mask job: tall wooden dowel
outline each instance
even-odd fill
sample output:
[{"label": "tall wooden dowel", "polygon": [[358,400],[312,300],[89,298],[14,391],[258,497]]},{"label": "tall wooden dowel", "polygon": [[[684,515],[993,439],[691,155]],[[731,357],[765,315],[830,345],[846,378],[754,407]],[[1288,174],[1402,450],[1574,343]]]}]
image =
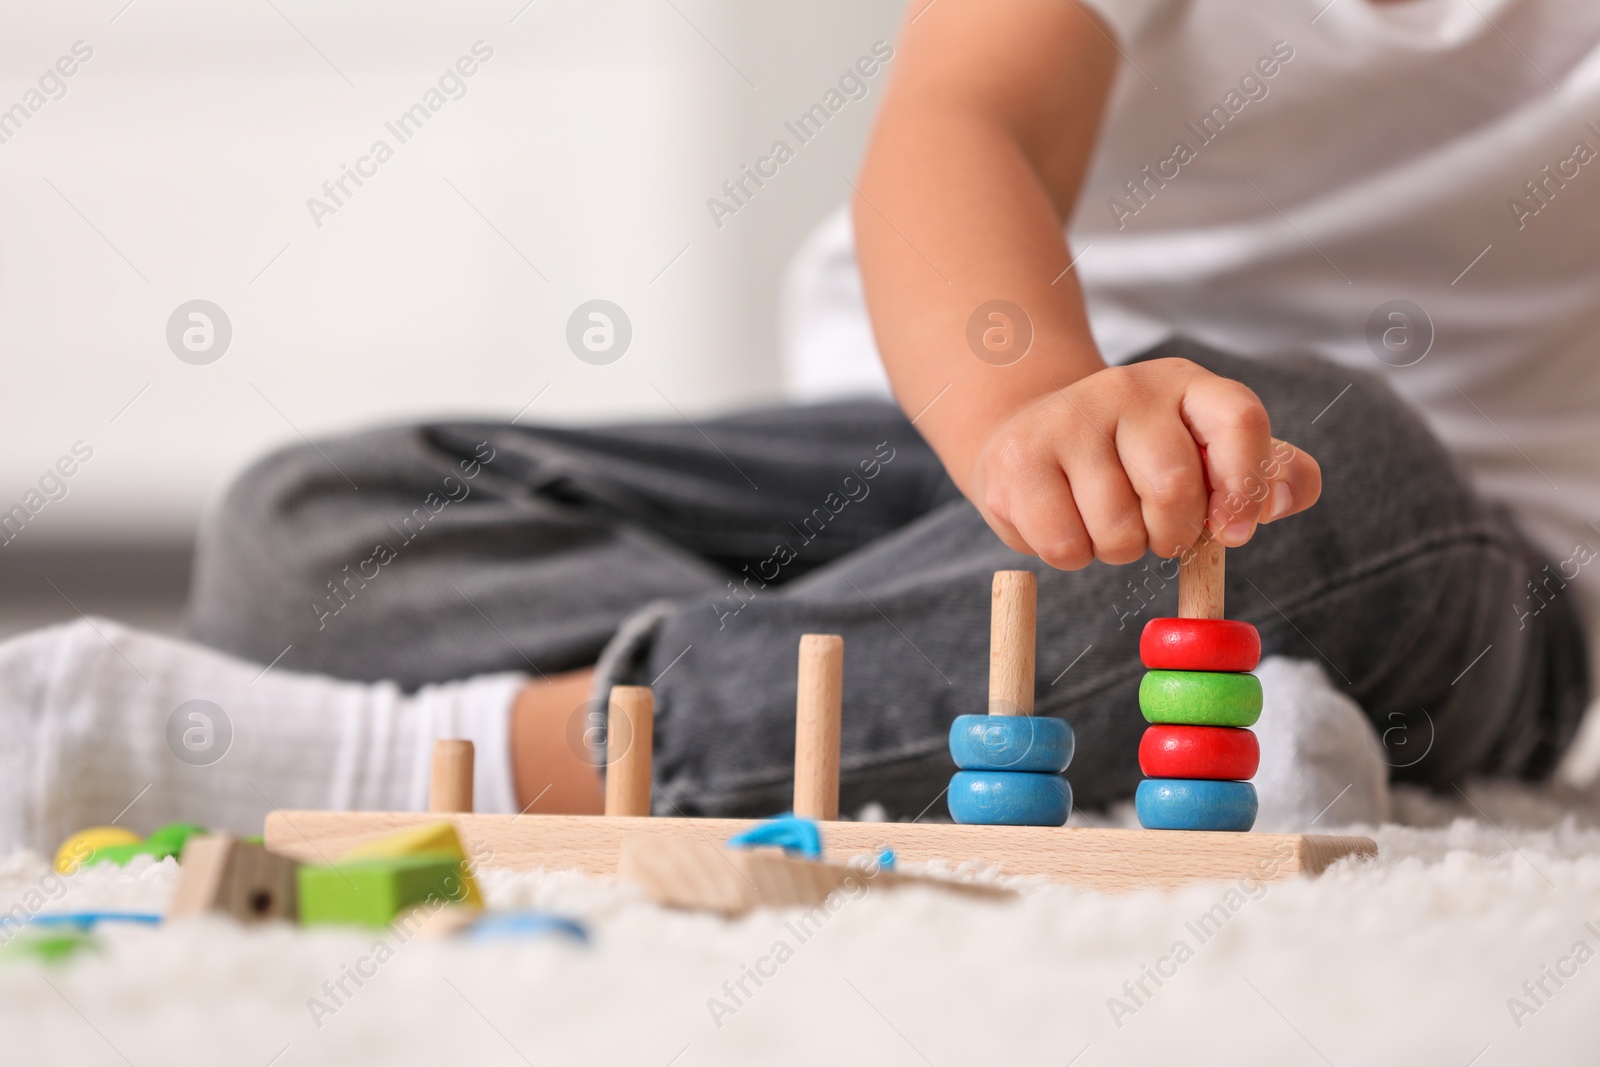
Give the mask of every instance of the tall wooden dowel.
[{"label": "tall wooden dowel", "polygon": [[842,705],[843,638],[836,635],[807,634],[802,637],[799,652],[794,803],[794,815],[824,821],[838,820],[839,812],[839,771]]},{"label": "tall wooden dowel", "polygon": [[652,767],[653,759],[653,694],[650,688],[641,686],[616,686],[609,692],[606,742],[606,767],[604,812],[606,816],[648,816],[651,812]]},{"label": "tall wooden dowel", "polygon": [[1037,575],[1028,571],[1000,571],[995,573],[992,588],[989,690],[989,715],[1032,715],[1034,709]]},{"label": "tall wooden dowel", "polygon": [[429,811],[435,813],[469,813],[473,811],[474,765],[474,744],[468,740],[447,739],[436,741],[433,747],[429,799]]},{"label": "tall wooden dowel", "polygon": [[1202,534],[1185,558],[1180,556],[1178,606],[1178,615],[1185,618],[1222,619],[1224,615],[1225,548],[1208,530]]}]

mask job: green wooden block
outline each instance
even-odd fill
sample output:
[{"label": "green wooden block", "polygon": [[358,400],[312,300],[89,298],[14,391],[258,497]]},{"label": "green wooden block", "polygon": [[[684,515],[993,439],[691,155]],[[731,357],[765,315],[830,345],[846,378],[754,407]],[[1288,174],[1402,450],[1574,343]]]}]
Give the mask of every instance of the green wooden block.
[{"label": "green wooden block", "polygon": [[155,846],[171,847],[172,853],[180,855],[189,838],[210,833],[207,829],[197,824],[180,822],[165,825],[152,832],[146,837],[145,844]]},{"label": "green wooden block", "polygon": [[176,854],[170,846],[161,843],[153,844],[147,841],[136,844],[111,846],[97,850],[82,866],[96,866],[109,863],[118,866],[125,866],[136,856],[151,856],[158,861]]},{"label": "green wooden block", "polygon": [[302,924],[354,924],[382,928],[408,908],[434,899],[442,903],[461,901],[464,891],[460,859],[446,854],[422,854],[410,856],[346,862],[328,866],[301,866],[298,873],[299,918]]},{"label": "green wooden block", "polygon": [[91,857],[84,862],[84,866],[92,866],[104,863],[112,863],[118,866],[126,866],[135,856],[150,856],[159,861],[166,858],[180,856],[189,838],[210,832],[205,828],[193,823],[172,823],[161,827],[154,831],[142,842],[136,844],[109,846],[95,850]]}]

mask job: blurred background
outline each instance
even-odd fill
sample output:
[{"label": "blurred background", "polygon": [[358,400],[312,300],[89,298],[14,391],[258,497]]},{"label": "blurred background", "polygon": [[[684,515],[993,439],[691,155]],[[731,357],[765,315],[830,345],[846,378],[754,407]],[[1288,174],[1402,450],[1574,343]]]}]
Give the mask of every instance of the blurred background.
[{"label": "blurred background", "polygon": [[[0,399],[0,510],[25,507],[0,544],[0,634],[96,612],[166,631],[178,628],[195,528],[233,472],[272,446],[375,422],[464,414],[549,422],[688,417],[780,398],[779,293],[784,264],[808,231],[845,200],[887,71],[802,145],[785,127],[818,103],[877,41],[893,41],[901,0],[500,0],[313,3],[309,0],[102,0],[43,4],[2,0],[0,15],[0,341],[7,373]],[[568,320],[580,305],[600,298],[623,309],[633,334],[625,353],[609,364],[581,361],[567,345]],[[706,204],[783,138],[796,154],[732,213],[716,217]]]}]

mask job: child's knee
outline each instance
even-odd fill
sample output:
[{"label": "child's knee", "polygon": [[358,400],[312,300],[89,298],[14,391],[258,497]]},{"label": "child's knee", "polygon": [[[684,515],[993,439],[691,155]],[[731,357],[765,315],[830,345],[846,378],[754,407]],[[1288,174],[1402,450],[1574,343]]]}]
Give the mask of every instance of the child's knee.
[{"label": "child's knee", "polygon": [[353,521],[365,503],[346,475],[358,475],[359,454],[374,449],[373,434],[288,446],[260,458],[235,477],[200,529],[190,597],[191,628],[198,639],[242,655],[259,652],[247,639],[259,629],[259,619],[282,613],[285,603],[309,604],[315,599],[309,594],[338,572],[324,575],[331,557],[346,554],[346,542],[359,524]]}]

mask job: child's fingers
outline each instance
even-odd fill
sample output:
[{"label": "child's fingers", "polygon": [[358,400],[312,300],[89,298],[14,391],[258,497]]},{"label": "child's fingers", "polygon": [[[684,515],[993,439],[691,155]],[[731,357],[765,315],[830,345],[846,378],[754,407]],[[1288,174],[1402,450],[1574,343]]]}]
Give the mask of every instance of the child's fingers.
[{"label": "child's fingers", "polygon": [[1314,458],[1287,442],[1274,439],[1272,449],[1275,467],[1271,472],[1271,487],[1268,499],[1263,508],[1260,522],[1271,522],[1302,511],[1313,505],[1320,496],[1322,481],[1320,467]]},{"label": "child's fingers", "polygon": [[1094,557],[1108,564],[1125,564],[1139,559],[1148,548],[1148,538],[1141,511],[1140,499],[1129,480],[1113,442],[1101,436],[1092,447],[1085,447],[1081,441],[1074,447],[1064,447],[1060,459],[1065,469],[1071,495],[1092,543]]},{"label": "child's fingers", "polygon": [[1206,451],[1206,473],[1211,488],[1206,521],[1222,544],[1234,548],[1250,539],[1270,492],[1269,473],[1273,463],[1269,416],[1254,392],[1236,381],[1202,373],[1188,384],[1181,407],[1182,416],[1196,442]]},{"label": "child's fingers", "polygon": [[1035,554],[1026,540],[1009,521],[991,512],[985,517],[988,524],[1006,546],[1016,552],[1027,555]]},{"label": "child's fingers", "polygon": [[1010,517],[1011,511],[1010,496],[1006,493],[1003,485],[991,485],[986,493],[983,506],[979,509],[986,522],[1007,547],[1022,554],[1031,554],[1031,550],[1026,541],[1017,530]]},{"label": "child's fingers", "polygon": [[1052,463],[1047,470],[1030,480],[1027,491],[1012,495],[1010,520],[1028,546],[1024,551],[1029,551],[1051,566],[1063,570],[1076,570],[1088,565],[1095,557],[1094,545],[1077,506],[1066,476],[1059,466]]},{"label": "child's fingers", "polygon": [[1116,443],[1122,465],[1138,497],[1150,548],[1160,556],[1171,558],[1193,544],[1203,527],[1208,501],[1200,453],[1188,428],[1171,417],[1170,409],[1125,416],[1118,425]]}]

